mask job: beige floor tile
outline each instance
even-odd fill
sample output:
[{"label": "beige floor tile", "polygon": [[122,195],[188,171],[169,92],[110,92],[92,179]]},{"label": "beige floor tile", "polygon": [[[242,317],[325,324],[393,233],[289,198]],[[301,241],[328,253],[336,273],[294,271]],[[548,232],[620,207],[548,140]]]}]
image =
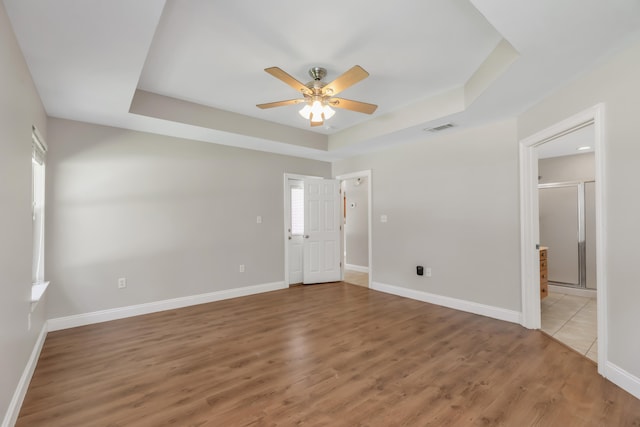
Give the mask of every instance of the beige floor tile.
[{"label": "beige floor tile", "polygon": [[590,349],[587,352],[586,356],[597,363],[597,340],[595,340],[592,345]]},{"label": "beige floor tile", "polygon": [[364,287],[368,287],[369,281],[368,273],[364,273],[351,270],[345,270],[344,277],[344,281],[348,283]]},{"label": "beige floor tile", "polygon": [[541,301],[542,330],[560,341],[593,360],[597,360],[597,337],[597,307],[595,299],[562,294],[553,293]]},{"label": "beige floor tile", "polygon": [[564,321],[553,321],[543,317],[542,322],[541,329],[548,334],[552,336],[557,333],[560,329],[565,323]]},{"label": "beige floor tile", "polygon": [[554,338],[567,345],[582,354],[585,355],[591,347],[593,341],[587,338],[578,337],[569,333],[565,332],[564,333],[562,329],[554,335]]}]

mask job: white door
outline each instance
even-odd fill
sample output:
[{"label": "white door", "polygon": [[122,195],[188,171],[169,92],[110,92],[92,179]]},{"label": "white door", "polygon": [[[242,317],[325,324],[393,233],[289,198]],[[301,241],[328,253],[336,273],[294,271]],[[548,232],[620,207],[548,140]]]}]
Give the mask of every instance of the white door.
[{"label": "white door", "polygon": [[306,284],[341,281],[340,248],[341,231],[340,226],[340,184],[338,180],[315,179],[304,180],[304,228],[303,283]]},{"label": "white door", "polygon": [[289,179],[287,187],[287,201],[288,205],[287,220],[287,234],[289,279],[287,284],[297,284],[303,282],[303,244],[304,222],[304,184],[302,180],[297,180]]}]

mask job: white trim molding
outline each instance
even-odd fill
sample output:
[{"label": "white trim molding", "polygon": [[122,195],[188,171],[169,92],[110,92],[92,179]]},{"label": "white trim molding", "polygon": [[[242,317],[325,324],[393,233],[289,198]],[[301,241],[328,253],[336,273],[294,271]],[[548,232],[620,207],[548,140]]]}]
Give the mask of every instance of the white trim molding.
[{"label": "white trim molding", "polygon": [[290,284],[289,273],[289,233],[287,225],[288,223],[288,215],[290,215],[290,197],[288,193],[288,181],[291,180],[320,179],[326,179],[318,176],[310,176],[284,172],[283,177],[283,220],[283,226],[284,256],[284,284]]},{"label": "white trim molding", "polygon": [[640,399],[640,379],[614,364],[610,362],[606,363],[605,377],[612,382],[631,394],[638,399]]},{"label": "white trim molding", "polygon": [[396,286],[373,282],[372,289],[383,292],[420,301],[429,303],[496,319],[514,323],[521,323],[521,313],[516,311],[502,308],[454,298]]},{"label": "white trim molding", "polygon": [[592,124],[594,128],[595,154],[596,218],[597,306],[598,368],[599,373],[605,377],[605,367],[608,361],[608,335],[607,290],[606,239],[605,229],[606,219],[606,204],[604,191],[606,187],[605,158],[605,104],[598,104],[520,141],[520,204],[521,226],[521,283],[522,305],[522,326],[532,329],[539,329],[541,325],[540,312],[539,273],[538,251],[535,246],[539,243],[539,219],[534,216],[538,214],[538,161],[536,149],[539,145],[551,141],[576,129]]},{"label": "white trim molding", "polygon": [[264,284],[256,285],[233,289],[222,290],[209,293],[171,299],[93,312],[70,316],[50,319],[48,319],[48,331],[54,331],[103,322],[174,309],[256,294],[284,289],[288,287],[284,282],[275,282]]},{"label": "white trim molding", "polygon": [[34,372],[44,343],[48,332],[47,322],[45,322],[36,341],[33,349],[21,376],[17,387],[14,393],[2,423],[2,427],[11,427],[15,425],[23,402],[25,397],[32,377]]},{"label": "white trim molding", "polygon": [[345,269],[363,273],[369,273],[369,268],[365,266],[361,266],[352,264],[345,264]]},{"label": "white trim molding", "polygon": [[[367,273],[369,273],[368,282],[368,287],[372,289],[373,283],[373,245],[373,193],[372,170],[370,169],[335,176],[334,178],[342,181],[354,178],[367,178],[368,204],[367,208],[368,210],[368,262]],[[344,268],[342,272],[343,273],[342,277],[344,280]],[[343,228],[343,235],[344,233],[344,226]]]}]

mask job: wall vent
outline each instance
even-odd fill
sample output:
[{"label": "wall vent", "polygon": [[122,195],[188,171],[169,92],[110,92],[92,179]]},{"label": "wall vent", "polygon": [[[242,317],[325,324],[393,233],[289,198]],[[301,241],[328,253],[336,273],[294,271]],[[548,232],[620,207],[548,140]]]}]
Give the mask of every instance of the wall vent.
[{"label": "wall vent", "polygon": [[446,123],[441,125],[430,128],[425,128],[424,131],[433,132],[437,132],[442,131],[449,128],[454,127],[454,124],[450,123]]}]

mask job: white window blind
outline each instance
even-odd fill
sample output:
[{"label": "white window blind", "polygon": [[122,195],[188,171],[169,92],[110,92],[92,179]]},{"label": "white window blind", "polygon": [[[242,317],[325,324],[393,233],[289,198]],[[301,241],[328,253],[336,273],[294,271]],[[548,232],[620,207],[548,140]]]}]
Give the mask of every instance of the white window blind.
[{"label": "white window blind", "polygon": [[32,209],[33,231],[32,284],[44,282],[44,224],[45,202],[45,161],[47,148],[46,144],[39,135],[35,126],[32,131]]},{"label": "white window blind", "polygon": [[45,161],[45,157],[47,149],[47,145],[39,135],[39,133],[35,127],[32,127],[32,149],[33,151],[32,158],[38,165],[43,165]]},{"label": "white window blind", "polygon": [[304,232],[304,188],[297,188],[293,187],[291,190],[291,235],[302,235]]}]

